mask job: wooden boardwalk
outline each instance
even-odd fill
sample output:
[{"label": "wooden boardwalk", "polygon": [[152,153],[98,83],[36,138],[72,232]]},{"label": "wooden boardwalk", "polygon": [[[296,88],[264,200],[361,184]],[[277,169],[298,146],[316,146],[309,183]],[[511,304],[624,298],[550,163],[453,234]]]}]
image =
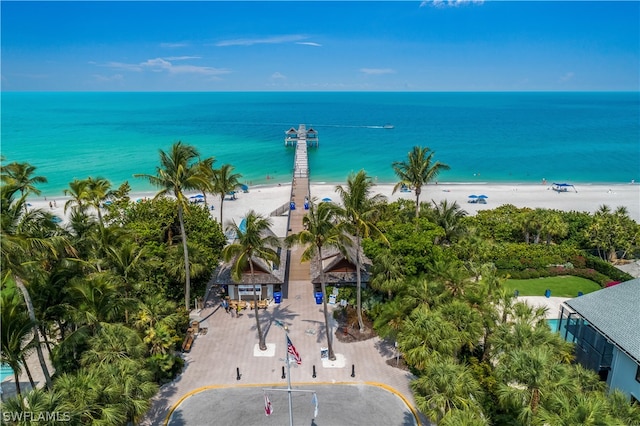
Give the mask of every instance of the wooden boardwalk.
[{"label": "wooden boardwalk", "polygon": [[[294,210],[289,209],[289,230],[288,234],[297,233],[304,229],[302,221],[306,212],[305,205],[310,199],[310,193],[309,172],[306,133],[305,125],[300,125],[297,133],[298,135],[294,160],[291,201],[296,206]],[[289,283],[303,281],[308,283],[308,291],[305,291],[302,297],[306,297],[313,298],[313,286],[311,285],[310,266],[309,262],[301,263],[301,255],[304,249],[303,247],[294,247],[291,251],[291,255],[289,265]],[[289,292],[293,289],[289,287]]]}]

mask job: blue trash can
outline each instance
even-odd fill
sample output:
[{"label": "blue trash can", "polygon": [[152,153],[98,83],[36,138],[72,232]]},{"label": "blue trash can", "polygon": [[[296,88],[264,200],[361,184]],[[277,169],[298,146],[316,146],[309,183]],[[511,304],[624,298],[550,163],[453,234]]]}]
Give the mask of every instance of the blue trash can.
[{"label": "blue trash can", "polygon": [[321,292],[315,292],[315,296],[316,304],[322,304],[323,300],[323,293]]},{"label": "blue trash can", "polygon": [[552,290],[548,289],[546,290],[545,291],[545,297],[549,298],[551,295],[551,291]]},{"label": "blue trash can", "polygon": [[273,294],[275,303],[277,303],[277,304],[281,303],[282,295],[282,293],[280,292],[274,292]]},{"label": "blue trash can", "polygon": [[290,201],[290,210],[294,210],[296,209],[295,204],[296,203],[292,201],[291,203]]},{"label": "blue trash can", "polygon": [[581,291],[578,292],[578,297],[583,295],[583,292]]},{"label": "blue trash can", "polygon": [[304,204],[304,209],[307,210],[309,209],[309,204],[310,203],[306,202]]}]

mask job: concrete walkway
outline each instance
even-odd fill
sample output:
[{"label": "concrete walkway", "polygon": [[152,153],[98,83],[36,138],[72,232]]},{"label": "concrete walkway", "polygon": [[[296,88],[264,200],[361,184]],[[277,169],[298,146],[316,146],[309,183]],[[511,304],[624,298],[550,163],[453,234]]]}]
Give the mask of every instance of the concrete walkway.
[{"label": "concrete walkway", "polygon": [[[409,404],[415,405],[408,385],[412,377],[408,372],[387,365],[385,361],[395,356],[393,345],[377,338],[355,343],[342,343],[334,338],[334,349],[338,358],[334,363],[321,360],[321,348],[326,346],[322,305],[316,305],[310,282],[291,281],[289,288],[289,298],[278,305],[273,304],[258,313],[269,349],[262,354],[256,347],[258,340],[255,321],[255,311],[244,311],[240,317],[233,317],[220,308],[218,300],[213,296],[205,302],[205,307],[199,314],[202,327],[208,327],[208,334],[197,336],[190,353],[185,354],[186,365],[183,373],[171,383],[164,386],[153,400],[153,406],[142,425],[158,425],[164,422],[173,406],[188,394],[203,387],[215,385],[241,386],[280,383],[286,387],[286,379],[282,379],[286,348],[284,331],[274,325],[274,320],[278,320],[288,325],[290,338],[301,356],[303,364],[291,369],[291,379],[293,388],[300,388],[300,384],[345,383],[361,385],[367,382],[383,383],[405,397]],[[233,405],[225,407],[204,404],[203,408],[212,413],[235,409]],[[345,400],[343,406],[334,406],[332,410],[349,410],[352,402]],[[257,401],[261,401],[263,388],[256,388]],[[314,365],[316,369],[316,378],[312,377]],[[356,376],[351,378],[352,365]],[[236,380],[239,368],[240,380]],[[408,406],[405,411],[412,413]]]}]

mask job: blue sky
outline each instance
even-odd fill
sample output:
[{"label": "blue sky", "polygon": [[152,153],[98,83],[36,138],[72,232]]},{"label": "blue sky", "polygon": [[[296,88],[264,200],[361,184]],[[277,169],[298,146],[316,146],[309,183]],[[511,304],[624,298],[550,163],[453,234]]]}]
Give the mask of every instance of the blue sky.
[{"label": "blue sky", "polygon": [[438,0],[429,2],[365,2],[361,1],[305,2],[150,2],[1,2],[1,90],[22,91],[543,91],[640,90],[640,2],[570,2],[446,1]]}]

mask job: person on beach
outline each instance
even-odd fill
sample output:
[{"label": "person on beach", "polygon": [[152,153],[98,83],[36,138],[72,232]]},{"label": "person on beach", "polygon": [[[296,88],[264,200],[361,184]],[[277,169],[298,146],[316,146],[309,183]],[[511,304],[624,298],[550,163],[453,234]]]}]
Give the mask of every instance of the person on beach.
[{"label": "person on beach", "polygon": [[53,205],[51,201],[49,201],[49,205],[50,209],[53,209]]}]

